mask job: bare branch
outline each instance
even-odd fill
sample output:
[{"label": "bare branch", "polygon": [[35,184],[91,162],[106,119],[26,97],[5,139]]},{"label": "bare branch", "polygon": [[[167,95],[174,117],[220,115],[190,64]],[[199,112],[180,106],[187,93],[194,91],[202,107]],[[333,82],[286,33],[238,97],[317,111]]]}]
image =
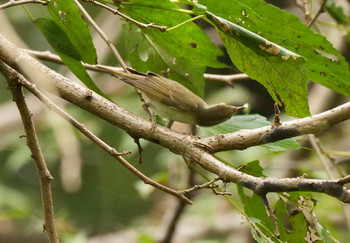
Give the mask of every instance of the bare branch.
[{"label": "bare branch", "polygon": [[32,114],[27,105],[23,94],[21,86],[18,82],[18,76],[13,74],[13,70],[7,65],[0,60],[0,72],[5,76],[8,81],[9,87],[11,91],[13,96],[13,100],[15,101],[21,116],[27,140],[27,145],[31,151],[31,157],[34,159],[37,171],[39,177],[41,194],[43,206],[43,210],[45,219],[44,227],[44,231],[46,231],[49,239],[51,243],[59,242],[58,237],[57,231],[55,226],[55,222],[53,204],[51,187],[50,183],[53,178],[49,171],[47,167],[46,162],[41,150],[32,118]]},{"label": "bare branch", "polygon": [[311,144],[312,146],[315,150],[317,154],[317,155],[321,161],[324,168],[328,176],[328,178],[333,179],[334,179],[334,176],[332,170],[331,170],[329,161],[325,158],[321,151],[319,144],[315,135],[313,134],[309,134],[308,136]]},{"label": "bare branch", "polygon": [[138,150],[139,157],[138,160],[139,164],[142,164],[142,155],[143,149],[140,143],[140,139],[138,138],[134,138],[134,142],[136,143]]},{"label": "bare branch", "polygon": [[281,124],[280,116],[280,112],[279,108],[278,103],[275,103],[274,106],[275,113],[274,120],[272,126],[275,127],[280,126]]},{"label": "bare branch", "polygon": [[324,167],[325,168],[329,178],[334,179],[334,176],[333,176],[331,171],[330,170],[328,163],[332,164],[337,170],[340,176],[345,177],[347,174],[334,160],[331,156],[324,151],[320,143],[318,138],[315,135],[311,134],[309,135],[309,139],[310,141],[312,146],[315,150]]},{"label": "bare branch", "polygon": [[199,185],[194,185],[193,187],[183,190],[180,191],[184,194],[185,194],[201,189],[205,188],[209,188],[212,189],[213,187],[217,187],[217,185],[211,185],[215,182],[221,179],[218,177],[215,178],[203,184]]},{"label": "bare branch", "polygon": [[32,3],[37,4],[46,5],[50,3],[50,0],[45,1],[43,0],[19,0],[21,1],[10,0],[10,1],[4,4],[0,5],[0,10],[11,7],[24,4]]},{"label": "bare branch", "polygon": [[243,130],[227,134],[223,134],[202,138],[199,142],[209,145],[214,152],[224,151],[233,149],[242,150],[252,146],[260,145],[306,134],[317,134],[325,130],[334,125],[347,120],[350,119],[350,101],[333,109],[305,118],[284,122],[279,126],[267,126],[255,129]]},{"label": "bare branch", "polygon": [[325,6],[327,2],[327,0],[323,0],[323,2],[316,14],[309,24],[307,26],[310,28],[314,23],[320,15],[321,14],[325,11]]},{"label": "bare branch", "polygon": [[[234,82],[235,82],[250,78],[248,75],[244,74],[233,74],[229,75],[211,74],[205,73],[203,77],[207,80],[223,82],[232,87]],[[49,51],[35,51],[27,49],[22,50],[37,58],[43,60],[57,63],[62,64],[64,64],[58,55],[54,54]],[[106,72],[110,74],[114,74],[116,70],[117,73],[118,72],[123,70],[124,69],[120,67],[116,67],[101,65],[94,65],[83,63],[83,64],[86,69],[98,72]]]},{"label": "bare branch", "polygon": [[274,213],[271,208],[267,198],[266,195],[261,195],[262,200],[264,204],[267,209],[269,217],[270,217],[274,225],[275,235],[278,239],[280,235],[279,229],[278,231],[277,219],[276,215]]},{"label": "bare branch", "polygon": [[128,16],[115,9],[112,8],[97,1],[93,0],[82,0],[85,2],[89,2],[97,6],[104,8],[109,11],[113,13],[114,15],[118,15],[135,24],[142,28],[150,28],[150,27],[159,29],[162,31],[164,31],[168,28],[165,26],[160,26],[156,25],[153,23],[145,24],[135,20]]},{"label": "bare branch", "polygon": [[221,75],[215,74],[206,74],[208,73],[204,74],[204,78],[207,80],[210,80],[223,82],[232,87],[233,87],[234,82],[240,81],[245,79],[249,79],[251,78],[247,75],[243,73],[241,74]]},{"label": "bare branch", "polygon": [[306,0],[302,0],[299,2],[298,0],[294,0],[295,4],[300,8],[302,9],[305,15],[304,16],[305,21],[308,26],[310,19],[310,13],[308,5],[308,1]]}]

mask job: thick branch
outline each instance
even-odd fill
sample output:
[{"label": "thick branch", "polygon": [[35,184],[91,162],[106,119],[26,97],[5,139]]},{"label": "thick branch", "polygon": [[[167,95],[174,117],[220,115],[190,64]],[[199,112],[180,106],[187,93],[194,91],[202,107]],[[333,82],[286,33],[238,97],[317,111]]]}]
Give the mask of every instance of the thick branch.
[{"label": "thick branch", "polygon": [[232,133],[207,137],[203,138],[201,142],[210,146],[214,152],[224,151],[233,149],[242,150],[252,146],[260,145],[306,134],[317,134],[325,130],[334,125],[344,121],[350,119],[350,102],[349,102],[328,111],[308,117],[282,123],[280,126],[267,126],[255,129],[247,130],[242,130]]},{"label": "thick branch", "polygon": [[106,152],[116,159],[125,167],[139,178],[145,182],[145,184],[148,184],[158,189],[175,196],[180,199],[185,203],[192,204],[193,202],[187,197],[183,191],[177,191],[173,189],[167,187],[149,178],[123,158],[121,155],[129,154],[131,152],[125,152],[119,153],[112,147],[107,144],[86,128],[83,124],[79,122],[69,115],[58,106],[45,96],[41,91],[37,89],[35,85],[26,80],[23,76],[5,64],[1,60],[0,63],[8,67],[8,71],[12,76],[16,77],[17,82],[28,90],[33,94],[40,100],[51,110],[55,112],[77,129],[83,134]]},{"label": "thick branch", "polygon": [[42,201],[43,205],[43,210],[45,219],[44,228],[48,235],[48,237],[51,243],[59,242],[57,233],[55,225],[53,204],[51,187],[50,183],[53,178],[50,173],[47,167],[46,162],[41,150],[32,119],[32,114],[29,109],[27,105],[20,85],[18,84],[16,76],[12,75],[7,65],[0,61],[0,72],[5,76],[8,81],[9,87],[12,93],[13,99],[15,101],[21,116],[23,124],[27,139],[27,145],[31,151],[32,157],[34,159],[37,171],[39,177]]},{"label": "thick branch", "polygon": [[[131,113],[84,87],[72,82],[38,62],[24,52],[20,50],[0,35],[0,58],[13,67],[24,72],[28,77],[33,71],[36,75],[34,81],[40,78],[55,87],[60,96],[70,102],[100,117],[121,128],[131,135],[149,140],[162,145],[175,153],[180,154],[197,162],[205,169],[218,175],[220,179],[237,183],[251,189],[257,194],[262,195],[269,192],[302,191],[322,192],[335,197],[344,202],[349,202],[349,193],[339,180],[318,180],[299,178],[288,179],[259,178],[242,173],[226,165],[214,158],[211,152],[232,149],[242,149],[251,146],[279,140],[303,134],[320,132],[335,124],[350,118],[350,102],[334,109],[314,116],[285,123],[274,128],[270,126],[251,130],[245,130],[230,134],[213,136],[204,138],[179,133],[158,125],[152,129],[152,123]],[[343,180],[348,182],[348,177]]]}]

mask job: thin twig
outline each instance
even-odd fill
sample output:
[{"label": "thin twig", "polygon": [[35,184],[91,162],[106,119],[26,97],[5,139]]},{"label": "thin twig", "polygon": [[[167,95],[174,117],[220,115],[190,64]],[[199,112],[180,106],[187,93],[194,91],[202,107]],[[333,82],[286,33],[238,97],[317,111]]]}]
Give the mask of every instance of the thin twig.
[{"label": "thin twig", "polygon": [[21,86],[18,81],[19,81],[19,77],[14,70],[0,60],[0,69],[1,73],[5,76],[8,81],[9,87],[11,91],[13,96],[13,100],[15,101],[21,116],[27,140],[27,145],[31,151],[31,157],[34,159],[37,171],[39,177],[41,194],[42,199],[44,216],[45,218],[44,229],[47,233],[50,243],[58,243],[59,241],[57,231],[55,225],[53,203],[51,187],[50,183],[53,178],[49,171],[47,167],[46,162],[41,150],[32,118],[32,114],[27,105],[23,94]]},{"label": "thin twig", "polygon": [[327,2],[327,0],[323,0],[323,2],[318,11],[314,17],[311,21],[307,26],[310,28],[314,23],[320,15],[320,14],[324,12],[324,8]]},{"label": "thin twig", "polygon": [[99,34],[101,37],[106,43],[109,46],[113,53],[117,58],[124,70],[127,72],[127,67],[123,59],[116,48],[112,43],[107,36],[95,22],[90,16],[87,12],[79,2],[78,0],[72,0],[79,9],[85,18],[91,23],[94,28]]},{"label": "thin twig", "polygon": [[46,5],[50,3],[50,0],[45,1],[39,0],[23,0],[19,1],[11,0],[10,1],[4,4],[0,5],[0,10],[14,6],[25,4],[32,3],[37,4]]},{"label": "thin twig", "polygon": [[115,158],[125,167],[143,181],[147,184],[153,186],[158,189],[175,196],[180,199],[187,203],[192,204],[193,202],[188,198],[182,194],[182,193],[167,187],[151,179],[138,170],[122,157],[120,156],[122,155],[130,153],[129,151],[120,153],[116,151],[113,147],[111,147],[87,129],[86,129],[84,125],[80,123],[68,114],[55,104],[49,99],[33,84],[28,81],[20,74],[13,70],[13,74],[18,76],[20,84],[27,89],[32,93],[40,100],[51,110],[55,112],[63,118],[69,122],[75,127],[82,133],[101,148]]},{"label": "thin twig", "polygon": [[264,195],[263,195],[261,195],[262,200],[264,204],[267,209],[269,216],[273,222],[274,225],[275,235],[278,239],[280,235],[279,229],[278,231],[277,218],[271,208],[269,204],[268,200],[265,193]]},{"label": "thin twig", "polygon": [[136,143],[138,150],[139,157],[138,159],[138,163],[141,164],[142,164],[142,155],[143,149],[140,143],[140,138],[134,138],[134,142]]},{"label": "thin twig", "polygon": [[333,174],[329,165],[329,163],[325,157],[322,153],[320,147],[317,142],[316,139],[317,139],[315,135],[313,134],[309,134],[308,136],[312,146],[315,150],[319,158],[322,163],[323,166],[326,171],[327,174],[330,179],[334,179],[335,178]]},{"label": "thin twig", "polygon": [[295,4],[300,8],[302,9],[304,13],[304,18],[307,26],[309,24],[310,18],[310,12],[308,6],[308,1],[306,0],[302,0],[302,2],[297,1],[299,0],[294,0]]},{"label": "thin twig", "polygon": [[[172,242],[176,229],[177,226],[181,217],[184,213],[184,211],[187,205],[183,201],[177,200],[176,205],[172,210],[172,214],[170,215],[169,219],[166,224],[163,237],[162,238],[159,242],[163,243],[167,243]],[[193,170],[188,170],[187,185],[192,187],[195,183],[194,178],[195,180],[195,171]],[[188,194],[188,197],[192,200],[195,195],[192,190],[192,192]]]},{"label": "thin twig", "polygon": [[277,127],[281,125],[280,114],[280,112],[279,107],[277,103],[274,104],[274,109],[275,113],[274,120],[272,125],[273,127]]},{"label": "thin twig", "polygon": [[303,0],[303,8],[305,15],[305,17],[304,17],[307,24],[309,23],[310,19],[310,12],[308,6],[308,2],[307,0]]},{"label": "thin twig", "polygon": [[113,13],[114,15],[118,15],[135,24],[142,28],[156,28],[162,30],[160,31],[164,31],[168,28],[165,26],[160,26],[156,25],[153,23],[145,24],[138,21],[124,14],[119,11],[101,3],[94,0],[82,0],[85,2],[89,2],[97,6],[104,8],[109,11]]},{"label": "thin twig", "polygon": [[208,80],[218,81],[223,82],[232,87],[233,87],[234,82],[237,82],[245,79],[249,79],[251,78],[247,75],[243,73],[241,74],[221,75],[215,74],[209,74],[205,73],[204,76],[205,79]]},{"label": "thin twig", "polygon": [[[348,174],[346,172],[342,170],[339,166],[330,155],[326,153],[322,147],[318,138],[314,135],[309,135],[309,138],[312,145],[321,161],[326,162],[329,164],[332,164],[338,172],[340,176],[344,177]],[[331,178],[330,176],[329,178]]]},{"label": "thin twig", "polygon": [[[308,135],[308,136],[311,143],[316,152],[318,157],[322,163],[323,166],[326,171],[328,178],[333,179],[335,178],[332,171],[329,166],[329,165],[332,161],[328,156],[324,154],[323,150],[319,142],[317,137],[313,134]],[[350,181],[350,176],[345,176],[345,174],[341,169],[339,166],[334,163],[333,164],[338,170],[340,174],[344,178],[339,179],[338,182],[340,185],[344,185]],[[344,204],[340,203],[340,206],[344,213],[346,223],[347,221],[347,226],[350,231],[350,219],[349,214],[347,209],[346,209]]]},{"label": "thin twig", "polygon": [[195,17],[194,17],[183,22],[175,26],[169,28],[165,31],[170,31],[180,27],[183,25],[188,24],[186,23],[192,22],[196,20],[204,17],[204,15],[199,15]]},{"label": "thin twig", "polygon": [[[250,79],[249,75],[243,74],[236,74],[228,75],[212,74],[204,73],[204,79],[209,80],[223,82],[232,87],[234,82],[237,82],[246,79]],[[37,51],[26,49],[22,49],[22,50],[35,57],[42,60],[53,62],[61,64],[64,64],[58,55],[54,54],[49,51]],[[101,65],[94,65],[83,63],[83,66],[87,69],[92,71],[101,72],[106,72],[110,74],[114,74],[115,72],[119,72],[123,70],[123,69],[124,68]]]},{"label": "thin twig", "polygon": [[209,188],[211,189],[217,187],[217,185],[211,185],[215,182],[221,179],[218,177],[215,178],[203,184],[199,185],[194,185],[193,187],[183,190],[179,191],[184,194],[185,194],[201,189],[205,188]]}]

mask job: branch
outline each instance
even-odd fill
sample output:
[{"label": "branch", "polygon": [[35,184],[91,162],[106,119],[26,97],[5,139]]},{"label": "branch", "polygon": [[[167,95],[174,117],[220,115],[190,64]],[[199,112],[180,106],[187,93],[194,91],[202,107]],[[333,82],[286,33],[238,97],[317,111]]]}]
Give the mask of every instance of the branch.
[{"label": "branch", "polygon": [[164,31],[168,28],[165,26],[160,26],[156,25],[153,23],[145,24],[135,20],[128,16],[124,14],[119,11],[101,3],[94,0],[82,0],[85,2],[89,2],[97,6],[104,8],[109,11],[113,13],[114,15],[118,15],[135,24],[142,28],[150,28],[150,27],[159,29],[162,31]]},{"label": "branch", "polygon": [[[228,75],[212,74],[204,73],[204,78],[207,80],[217,81],[225,83],[228,85],[232,87],[234,82],[240,81],[245,79],[249,79],[251,78],[247,75],[242,73],[243,74],[232,74]],[[26,49],[22,49],[22,50],[35,57],[41,60],[43,60],[57,63],[61,64],[65,64],[63,62],[58,55],[54,54],[49,51],[37,51]],[[118,72],[123,71],[123,68],[119,67],[115,67],[102,65],[94,65],[83,63],[82,63],[85,68],[92,71],[99,72],[104,72],[108,71],[109,74],[114,74],[115,72],[114,71]]]},{"label": "branch", "polygon": [[304,118],[281,123],[279,126],[267,126],[255,129],[244,130],[240,130],[236,132],[227,134],[223,134],[202,138],[200,142],[206,144],[211,147],[213,152],[225,151],[234,149],[243,150],[249,147],[279,141],[284,139],[307,134],[317,134],[328,129],[330,127],[334,125],[347,120],[350,119],[350,101],[333,109],[308,117]]},{"label": "branch", "polygon": [[139,178],[145,182],[145,184],[148,184],[158,189],[175,196],[182,200],[186,203],[192,204],[193,203],[190,199],[186,197],[182,191],[177,191],[167,187],[151,179],[145,175],[140,171],[133,166],[120,155],[130,154],[130,151],[118,153],[113,147],[112,148],[85,127],[84,125],[80,123],[68,114],[55,104],[48,98],[33,84],[28,81],[20,74],[5,64],[2,64],[7,66],[10,74],[16,78],[17,82],[28,90],[33,94],[40,100],[51,110],[55,112],[72,125],[93,142],[109,154],[116,159],[125,167]]},{"label": "branch", "polygon": [[206,74],[205,72],[204,77],[207,80],[211,80],[223,82],[232,87],[233,87],[234,82],[240,81],[245,79],[249,79],[251,78],[247,75],[243,73],[241,74],[220,75],[218,74]]},{"label": "branch", "polygon": [[309,24],[307,26],[310,28],[314,23],[320,15],[322,13],[325,11],[325,6],[328,0],[323,0],[323,2],[320,7],[316,14]]},{"label": "branch", "polygon": [[50,3],[50,0],[46,1],[38,0],[23,0],[19,1],[11,0],[10,1],[4,4],[0,5],[0,10],[14,6],[19,5],[31,3],[37,4],[46,5]]},{"label": "branch", "polygon": [[31,151],[31,157],[34,159],[37,171],[39,177],[41,194],[42,199],[45,222],[43,227],[46,232],[51,243],[59,242],[55,224],[53,204],[51,187],[50,183],[53,178],[49,171],[47,167],[46,162],[41,150],[32,119],[32,114],[27,105],[23,94],[21,86],[18,84],[17,79],[18,77],[11,72],[11,68],[3,62],[0,62],[0,71],[5,77],[8,81],[9,86],[14,100],[18,108],[22,121],[26,135],[27,139],[27,145]]},{"label": "branch", "polygon": [[[349,181],[350,177],[346,177],[342,180],[322,180],[299,178],[287,178],[283,179],[271,178],[259,178],[240,172],[225,164],[213,157],[212,152],[234,149],[243,149],[247,147],[310,133],[318,133],[338,123],[350,118],[350,102],[329,111],[324,112],[314,116],[283,123],[279,126],[274,128],[270,126],[249,130],[244,130],[229,134],[212,136],[203,138],[177,132],[153,123],[125,110],[117,105],[79,84],[74,83],[40,63],[19,49],[0,34],[0,59],[29,77],[31,81],[44,81],[57,89],[57,94],[66,100],[119,127],[132,136],[139,137],[157,143],[175,153],[193,160],[207,170],[217,175],[224,181],[237,183],[252,190],[260,196],[269,192],[308,191],[325,193],[344,202],[349,202],[349,191],[343,186],[345,181]],[[33,74],[37,74],[34,79],[30,78]]]},{"label": "branch", "polygon": [[100,28],[96,23],[90,16],[86,10],[84,8],[79,2],[78,0],[73,0],[74,3],[79,9],[85,18],[91,23],[94,28],[112,51],[123,68],[125,71],[127,67],[123,59],[120,54],[116,48],[112,43],[107,36]]}]

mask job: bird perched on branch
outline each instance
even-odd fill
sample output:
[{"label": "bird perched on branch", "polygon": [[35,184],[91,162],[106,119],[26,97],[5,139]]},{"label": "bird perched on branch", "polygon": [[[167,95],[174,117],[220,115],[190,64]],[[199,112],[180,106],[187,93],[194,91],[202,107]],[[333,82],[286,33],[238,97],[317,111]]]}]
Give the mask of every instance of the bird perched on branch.
[{"label": "bird perched on branch", "polygon": [[223,103],[211,105],[206,104],[206,102],[188,89],[179,83],[154,73],[150,72],[145,73],[139,72],[129,68],[127,70],[130,72],[117,71],[98,64],[98,68],[104,70],[125,82],[133,86],[146,96],[147,100],[151,107],[152,107],[163,116],[171,120],[194,125],[205,126],[210,126],[218,124],[227,120],[236,113],[242,111],[245,107],[237,107],[229,105]]}]

